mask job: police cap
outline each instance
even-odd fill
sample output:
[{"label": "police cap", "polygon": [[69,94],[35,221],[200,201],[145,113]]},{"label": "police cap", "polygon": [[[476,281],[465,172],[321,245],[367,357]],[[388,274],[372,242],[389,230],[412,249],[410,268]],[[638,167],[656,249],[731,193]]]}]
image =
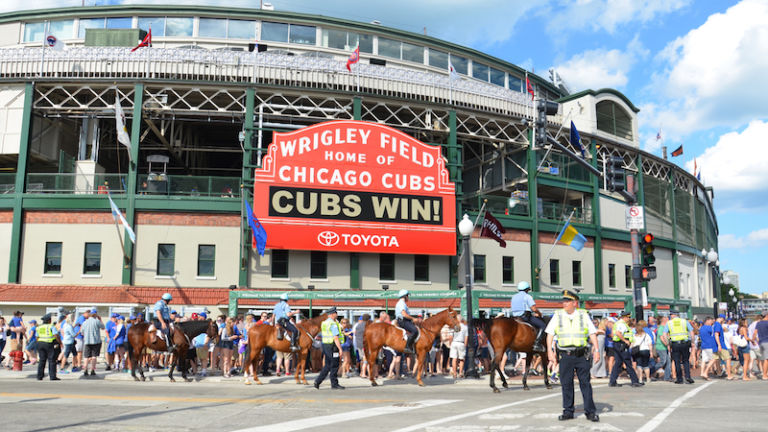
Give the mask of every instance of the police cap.
[{"label": "police cap", "polygon": [[564,300],[573,300],[577,301],[579,300],[579,296],[575,293],[572,291],[568,290],[564,290],[562,294],[563,301]]}]

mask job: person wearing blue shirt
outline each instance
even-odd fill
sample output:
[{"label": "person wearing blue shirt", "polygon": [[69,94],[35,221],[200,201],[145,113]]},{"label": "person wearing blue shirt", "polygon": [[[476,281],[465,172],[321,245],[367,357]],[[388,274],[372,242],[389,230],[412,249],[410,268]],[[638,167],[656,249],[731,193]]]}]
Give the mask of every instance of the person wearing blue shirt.
[{"label": "person wearing blue shirt", "polygon": [[27,344],[25,348],[25,352],[28,360],[24,363],[29,363],[34,364],[38,362],[37,353],[37,336],[36,332],[37,328],[37,320],[29,320],[30,327],[27,332]]},{"label": "person wearing blue shirt", "polygon": [[288,303],[288,293],[284,293],[280,296],[280,300],[275,305],[273,309],[273,315],[275,322],[291,333],[291,351],[299,351],[298,341],[299,331],[289,319],[291,317],[297,313],[297,311],[292,311]]},{"label": "person wearing blue shirt", "polygon": [[106,351],[106,359],[107,365],[105,369],[107,371],[111,370],[112,366],[114,362],[114,355],[116,351],[115,336],[116,321],[118,316],[117,313],[112,313],[109,320],[105,324],[105,342],[107,346]]},{"label": "person wearing blue shirt", "polygon": [[530,284],[526,281],[522,281],[517,285],[518,293],[513,296],[511,300],[511,312],[513,317],[517,317],[532,325],[537,330],[537,334],[532,350],[538,352],[542,352],[545,350],[543,343],[544,332],[546,324],[541,317],[541,313],[536,306],[533,297],[528,293],[531,289]]},{"label": "person wearing blue shirt", "polygon": [[408,333],[408,337],[404,351],[404,353],[409,354],[415,353],[413,346],[418,335],[418,330],[413,323],[413,317],[410,313],[407,304],[409,297],[409,291],[405,289],[401,289],[398,294],[399,299],[395,307],[395,314],[398,326],[403,329]]},{"label": "person wearing blue shirt", "polygon": [[67,359],[71,353],[73,357],[73,361],[76,360],[75,337],[75,332],[73,326],[67,318],[68,313],[64,312],[60,316],[60,326],[59,331],[62,342],[62,350],[63,352],[60,358],[60,373],[65,374],[69,373],[66,369]]},{"label": "person wearing blue shirt", "polygon": [[154,304],[153,310],[155,317],[156,323],[158,323],[166,339],[166,343],[168,348],[168,352],[173,352],[175,345],[170,335],[171,327],[172,323],[170,315],[170,309],[168,305],[172,300],[172,297],[170,293],[164,293],[161,298]]},{"label": "person wearing blue shirt", "polygon": [[9,323],[9,327],[11,331],[10,340],[23,339],[23,335],[25,332],[25,328],[22,316],[24,313],[17,310],[13,315]]}]

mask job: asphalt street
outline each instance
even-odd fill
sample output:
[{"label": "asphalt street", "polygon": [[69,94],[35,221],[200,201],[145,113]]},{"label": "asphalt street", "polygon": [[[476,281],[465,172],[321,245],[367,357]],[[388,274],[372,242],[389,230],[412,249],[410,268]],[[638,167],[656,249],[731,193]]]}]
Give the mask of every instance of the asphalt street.
[{"label": "asphalt street", "polygon": [[560,386],[547,391],[541,380],[532,380],[531,391],[522,391],[519,379],[510,381],[510,388],[494,395],[488,385],[487,376],[480,380],[455,380],[445,377],[427,378],[425,387],[419,388],[412,379],[379,381],[382,385],[373,389],[367,381],[356,377],[339,379],[347,390],[331,390],[327,380],[320,389],[295,384],[292,377],[266,378],[263,385],[244,386],[242,378],[209,377],[199,381],[170,383],[163,372],[151,373],[147,382],[133,382],[128,374],[102,372],[94,379],[85,379],[80,375],[62,375],[62,382],[36,381],[32,371],[14,372],[2,370],[0,374],[0,428],[16,431],[88,431],[99,430],[122,431],[321,431],[344,430],[387,431],[643,431],[765,431],[768,420],[765,404],[768,385],[766,381],[698,381],[692,385],[676,385],[664,382],[653,382],[642,388],[609,388],[605,380],[594,381],[595,399],[601,418],[599,424],[587,421],[581,409],[581,395],[577,393],[576,419],[565,422],[556,420],[561,411]]}]

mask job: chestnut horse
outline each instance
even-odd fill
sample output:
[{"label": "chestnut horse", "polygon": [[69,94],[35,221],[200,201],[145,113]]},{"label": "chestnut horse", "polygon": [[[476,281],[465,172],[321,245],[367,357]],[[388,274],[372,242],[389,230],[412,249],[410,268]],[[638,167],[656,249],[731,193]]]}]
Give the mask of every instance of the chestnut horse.
[{"label": "chestnut horse", "polygon": [[[277,340],[278,325],[252,325],[248,332],[249,357],[245,364],[251,364],[254,381],[258,384],[262,384],[258,378],[257,373],[258,364],[263,348],[268,346],[276,351],[291,353],[290,340],[290,332],[286,330],[282,340]],[[296,383],[308,385],[305,375],[307,358],[314,339],[320,329],[321,323],[327,318],[327,314],[323,314],[311,319],[302,321],[296,324],[299,334],[298,344],[300,348],[295,375]],[[245,385],[251,384],[246,375]]]},{"label": "chestnut horse", "polygon": [[[192,381],[187,376],[187,369],[186,356],[193,338],[205,332],[212,340],[218,339],[218,327],[211,319],[203,321],[190,321],[175,323],[171,337],[176,346],[173,352],[173,359],[168,375],[171,382],[175,382],[173,375],[174,369],[178,366],[185,381]],[[163,352],[167,351],[167,346],[163,338],[157,338],[148,331],[151,323],[147,322],[142,322],[132,326],[127,333],[127,339],[131,347],[129,354],[131,362],[131,374],[135,381],[140,380],[135,375],[137,366],[141,377],[141,381],[146,381],[141,364],[141,354],[145,348]]]},{"label": "chestnut horse", "polygon": [[547,351],[534,353],[532,348],[536,338],[537,330],[529,324],[515,318],[499,317],[484,322],[483,327],[493,350],[492,357],[492,364],[490,368],[490,386],[495,394],[501,391],[495,386],[495,375],[497,370],[502,381],[504,389],[509,387],[499,364],[504,352],[508,349],[521,353],[526,353],[525,370],[523,374],[523,390],[530,390],[527,384],[528,373],[534,354],[540,354],[545,369],[544,380],[547,389],[551,389],[546,369],[548,362]]},{"label": "chestnut horse", "polygon": [[[386,323],[373,323],[366,326],[364,333],[364,352],[370,366],[370,379],[372,386],[377,386],[376,377],[378,371],[376,360],[380,350],[385,345],[399,352],[404,350],[406,342],[402,329],[392,324]],[[426,356],[430,350],[435,339],[445,324],[458,331],[460,324],[457,318],[457,311],[450,307],[423,321],[420,327],[420,337],[414,344],[416,355],[416,378],[419,386],[424,386],[422,379]]]}]

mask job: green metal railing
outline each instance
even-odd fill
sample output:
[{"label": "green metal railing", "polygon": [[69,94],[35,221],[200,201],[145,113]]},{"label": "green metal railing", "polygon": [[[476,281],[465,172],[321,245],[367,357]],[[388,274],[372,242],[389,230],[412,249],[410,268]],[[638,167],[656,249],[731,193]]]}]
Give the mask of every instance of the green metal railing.
[{"label": "green metal railing", "polygon": [[240,197],[240,177],[196,176],[152,174],[149,175],[138,175],[138,182],[137,193],[151,195],[173,195],[192,196],[215,197]]},{"label": "green metal railing", "polygon": [[15,183],[16,173],[0,173],[0,194],[9,194],[15,192]]},{"label": "green metal railing", "polygon": [[26,181],[26,193],[35,193],[72,194],[83,194],[104,193],[108,190],[114,193],[124,193],[126,189],[124,185],[127,179],[127,174],[114,174],[106,173],[89,175],[69,173],[28,173]]},{"label": "green metal railing", "polygon": [[[240,177],[195,176],[151,175],[138,175],[137,193],[148,195],[170,195],[215,197],[240,197]],[[26,193],[67,194],[85,194],[104,193],[108,190],[112,193],[122,194],[126,192],[127,174],[100,174],[88,175],[68,173],[31,173],[27,175],[26,188]],[[0,174],[0,193],[14,193],[15,174]]]},{"label": "green metal railing", "polygon": [[591,209],[577,207],[550,202],[541,202],[540,217],[546,219],[562,221],[562,220],[573,212],[571,219],[572,222],[577,222],[591,224],[593,219],[592,213]]}]

